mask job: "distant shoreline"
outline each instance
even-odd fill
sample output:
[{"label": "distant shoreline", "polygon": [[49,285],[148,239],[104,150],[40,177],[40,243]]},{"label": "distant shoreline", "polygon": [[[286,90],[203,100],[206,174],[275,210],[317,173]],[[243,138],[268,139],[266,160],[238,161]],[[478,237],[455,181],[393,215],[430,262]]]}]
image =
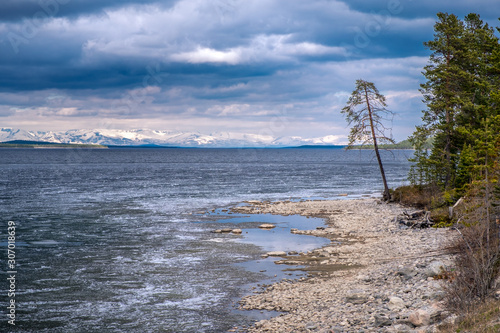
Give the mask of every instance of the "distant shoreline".
[{"label": "distant shoreline", "polygon": [[[20,140],[13,141],[0,142],[0,148],[14,148],[37,149],[73,149],[77,148],[92,149],[169,149],[346,149],[347,145],[309,145],[277,147],[270,146],[256,147],[217,147],[207,146],[189,147],[177,146],[145,145],[111,145],[89,144],[56,143],[50,142],[26,141]],[[381,149],[392,150],[414,150],[413,148],[404,146],[391,145],[381,147]],[[368,150],[373,149],[373,147],[365,146],[354,146],[349,150]]]},{"label": "distant shoreline", "polygon": [[0,148],[15,149],[108,149],[108,147],[107,146],[97,145],[79,145],[75,144],[75,145],[71,144],[59,145],[46,145],[24,144],[6,144],[0,143]]}]

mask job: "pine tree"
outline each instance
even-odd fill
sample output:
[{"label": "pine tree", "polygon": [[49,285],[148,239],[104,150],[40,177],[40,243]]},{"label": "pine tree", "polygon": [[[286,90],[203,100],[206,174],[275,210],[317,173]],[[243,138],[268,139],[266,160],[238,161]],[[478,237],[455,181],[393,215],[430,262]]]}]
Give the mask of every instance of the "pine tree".
[{"label": "pine tree", "polygon": [[422,130],[435,136],[434,148],[430,154],[428,163],[435,171],[437,177],[434,181],[448,189],[452,183],[457,149],[455,139],[456,120],[457,114],[463,105],[461,98],[462,79],[465,75],[461,66],[464,56],[463,51],[464,47],[463,38],[465,32],[463,23],[454,15],[439,13],[438,17],[439,21],[435,24],[435,39],[423,44],[433,52],[430,57],[430,64],[425,67],[424,75],[427,80],[421,88],[427,108],[424,112]]},{"label": "pine tree", "polygon": [[354,126],[350,130],[348,148],[352,148],[355,144],[359,143],[362,145],[369,144],[373,145],[379,166],[383,182],[384,188],[383,196],[384,200],[390,200],[391,197],[386,178],[380,154],[378,145],[384,143],[395,143],[393,139],[389,137],[385,134],[386,127],[383,123],[385,116],[393,114],[387,108],[385,96],[380,93],[373,83],[365,81],[360,79],[356,81],[356,88],[352,93],[346,105],[341,111],[345,116],[349,124]]},{"label": "pine tree", "polygon": [[424,69],[424,75],[427,80],[421,87],[427,109],[423,111],[423,125],[418,127],[412,138],[416,146],[430,136],[434,136],[434,146],[429,154],[417,153],[414,158],[414,165],[410,179],[415,184],[415,174],[426,174],[425,181],[437,184],[447,191],[464,186],[466,167],[470,162],[470,150],[476,150],[474,130],[480,127],[485,119],[498,114],[500,95],[498,88],[500,84],[500,52],[498,39],[491,28],[480,19],[479,15],[473,13],[466,16],[463,22],[453,14],[439,13],[435,28],[434,39],[423,44],[433,52],[430,57],[430,63]]}]

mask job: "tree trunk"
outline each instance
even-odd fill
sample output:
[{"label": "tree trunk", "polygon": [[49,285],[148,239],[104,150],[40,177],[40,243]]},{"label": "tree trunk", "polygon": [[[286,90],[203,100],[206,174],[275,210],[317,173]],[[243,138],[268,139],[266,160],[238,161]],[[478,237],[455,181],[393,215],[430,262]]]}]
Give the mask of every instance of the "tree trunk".
[{"label": "tree trunk", "polygon": [[366,87],[365,88],[365,98],[369,115],[371,132],[373,140],[374,150],[376,155],[380,170],[384,186],[383,199],[385,201],[389,201],[391,198],[390,192],[387,183],[383,166],[378,147],[373,120],[372,112],[370,102],[368,97],[368,93]]}]

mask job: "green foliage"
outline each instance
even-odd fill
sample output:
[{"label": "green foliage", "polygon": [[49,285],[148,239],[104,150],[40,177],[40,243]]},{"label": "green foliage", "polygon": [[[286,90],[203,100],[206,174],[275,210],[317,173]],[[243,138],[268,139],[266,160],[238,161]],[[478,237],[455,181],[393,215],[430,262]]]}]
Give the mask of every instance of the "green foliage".
[{"label": "green foliage", "polygon": [[[433,196],[428,192],[433,219],[444,226],[454,222],[461,227],[456,229],[460,236],[448,248],[454,251],[457,274],[447,290],[446,301],[450,309],[458,311],[468,311],[474,308],[479,300],[484,301],[490,293],[492,284],[500,272],[500,233],[496,220],[500,218],[500,44],[491,27],[480,19],[479,15],[472,13],[461,20],[452,14],[439,13],[434,29],[434,39],[423,44],[433,52],[423,73],[427,81],[420,86],[426,108],[423,113],[421,124],[410,139],[416,148],[409,176],[410,183],[421,188],[439,188],[441,193]],[[461,196],[463,200],[453,210],[454,221],[450,220],[448,210]],[[432,149],[426,149],[423,144],[430,137],[434,138]]]},{"label": "green foliage", "polygon": [[352,147],[358,144],[364,145],[369,144],[376,146],[379,144],[387,143],[394,144],[394,140],[385,134],[386,128],[384,122],[387,116],[392,116],[392,112],[387,109],[386,98],[380,93],[373,83],[362,80],[357,80],[355,89],[352,93],[348,101],[346,106],[342,109],[341,113],[345,115],[347,121],[351,129],[348,139],[349,139],[348,147]]},{"label": "green foliage", "polygon": [[[417,128],[411,139],[416,149],[409,177],[411,184],[434,184],[446,190],[456,190],[463,195],[467,190],[468,185],[483,173],[478,169],[486,155],[485,143],[494,141],[494,137],[499,135],[496,116],[500,115],[500,47],[499,40],[494,34],[494,30],[480,19],[479,15],[472,13],[466,16],[463,21],[452,14],[438,13],[438,20],[434,26],[435,32],[434,39],[423,44],[432,51],[429,64],[424,69],[424,75],[427,81],[420,86],[427,107],[422,116],[423,124]],[[431,137],[435,138],[431,150],[424,149],[423,143]],[[488,153],[491,162],[493,156]]]}]

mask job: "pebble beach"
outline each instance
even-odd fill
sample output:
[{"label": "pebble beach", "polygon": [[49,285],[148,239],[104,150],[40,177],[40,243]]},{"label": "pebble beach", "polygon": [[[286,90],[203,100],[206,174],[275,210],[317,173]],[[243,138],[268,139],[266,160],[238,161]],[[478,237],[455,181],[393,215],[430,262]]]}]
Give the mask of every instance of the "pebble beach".
[{"label": "pebble beach", "polygon": [[240,300],[239,307],[245,310],[278,311],[282,314],[269,319],[258,321],[251,327],[235,327],[232,331],[239,332],[438,332],[440,327],[456,320],[455,316],[445,311],[442,303],[443,287],[447,282],[438,278],[443,269],[451,266],[451,258],[441,250],[450,238],[455,236],[454,231],[446,228],[437,229],[433,228],[419,229],[402,226],[397,218],[410,209],[396,204],[386,204],[375,198],[368,199],[286,202],[249,202],[247,206],[234,207],[233,212],[252,214],[267,213],[282,215],[299,215],[325,218],[326,227],[312,230],[292,230],[292,233],[313,235],[330,239],[331,243],[321,248],[304,253],[282,255],[276,264],[293,266],[299,264],[308,266],[309,276],[298,280],[283,280],[245,297]]}]

